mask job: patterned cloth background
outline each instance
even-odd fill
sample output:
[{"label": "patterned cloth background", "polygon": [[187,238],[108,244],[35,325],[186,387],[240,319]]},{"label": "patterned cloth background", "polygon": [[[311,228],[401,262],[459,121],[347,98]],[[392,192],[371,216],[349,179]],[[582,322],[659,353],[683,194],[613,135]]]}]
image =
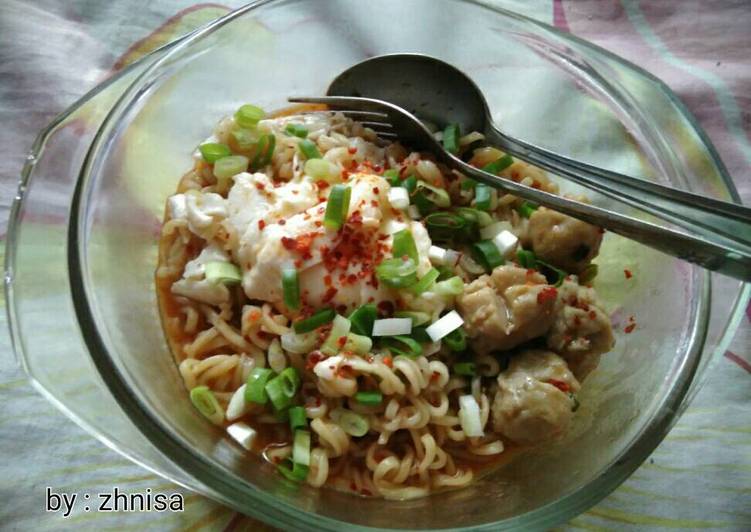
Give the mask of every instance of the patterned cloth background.
[{"label": "patterned cloth background", "polygon": [[[211,501],[178,488],[131,463],[94,440],[33,391],[14,362],[2,315],[0,340],[0,529],[16,530],[111,529],[138,526],[154,529],[219,530],[265,529],[263,525]],[[0,5],[0,163],[0,233],[4,240],[7,214],[25,154],[37,132],[57,114],[108,75],[160,45],[222,14],[235,5],[195,4],[187,0],[101,2],[97,0],[4,0]],[[668,83],[693,112],[716,145],[746,204],[751,202],[751,4],[746,0],[654,0],[645,2],[600,0],[511,0],[498,3],[589,40],[644,67]],[[701,529],[751,530],[751,307],[726,356],[717,363],[700,394],[664,442],[626,483],[596,506],[561,529],[624,530]],[[45,486],[66,492],[110,490],[184,492],[186,505],[184,513],[75,513],[66,519],[44,511]]]}]

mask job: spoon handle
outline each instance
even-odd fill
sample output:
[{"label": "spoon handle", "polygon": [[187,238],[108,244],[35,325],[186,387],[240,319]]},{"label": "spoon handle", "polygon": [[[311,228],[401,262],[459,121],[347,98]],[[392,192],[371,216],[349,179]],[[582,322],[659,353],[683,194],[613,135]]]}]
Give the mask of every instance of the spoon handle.
[{"label": "spoon handle", "polygon": [[581,162],[510,137],[493,128],[487,132],[492,144],[498,145],[518,158],[622,202],[635,207],[690,231],[729,245],[751,246],[751,209],[738,204],[722,201],[600,168]]},{"label": "spoon handle", "polygon": [[664,227],[619,213],[559,196],[523,185],[494,175],[471,166],[460,159],[446,152],[446,160],[453,168],[474,179],[520,197],[546,206],[568,215],[575,217],[682,259],[699,265],[705,268],[745,281],[751,281],[751,250],[742,245],[730,245],[723,240],[719,240],[706,236],[690,234]]}]

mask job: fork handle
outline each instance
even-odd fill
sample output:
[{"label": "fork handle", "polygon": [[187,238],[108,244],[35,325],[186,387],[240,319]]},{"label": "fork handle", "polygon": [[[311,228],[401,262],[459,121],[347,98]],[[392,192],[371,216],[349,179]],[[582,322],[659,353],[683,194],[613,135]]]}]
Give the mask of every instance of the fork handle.
[{"label": "fork handle", "polygon": [[724,242],[704,236],[688,234],[595,206],[572,200],[499,177],[471,166],[457,157],[446,153],[448,164],[464,174],[488,185],[585,221],[644,244],[676,257],[699,265],[705,268],[745,281],[751,281],[751,252],[741,247],[728,245]]},{"label": "fork handle", "polygon": [[701,234],[708,239],[720,242],[732,247],[741,247],[751,253],[751,209],[738,204],[722,201],[599,168],[561,155],[510,137],[494,128],[487,132],[492,144],[498,145],[516,157],[620,201],[640,209],[692,232]]}]

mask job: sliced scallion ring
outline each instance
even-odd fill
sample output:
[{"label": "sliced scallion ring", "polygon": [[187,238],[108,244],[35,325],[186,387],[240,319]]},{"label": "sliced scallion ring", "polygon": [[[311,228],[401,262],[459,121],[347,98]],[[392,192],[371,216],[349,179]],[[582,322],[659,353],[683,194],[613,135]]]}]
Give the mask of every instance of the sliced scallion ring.
[{"label": "sliced scallion ring", "polygon": [[259,368],[257,367],[252,370],[247,379],[245,391],[245,401],[260,404],[266,404],[268,401],[268,396],[265,389],[266,385],[274,375],[273,371],[267,368]]},{"label": "sliced scallion ring", "polygon": [[438,278],[440,273],[436,268],[432,268],[424,275],[414,284],[407,289],[415,295],[419,295],[428,290],[432,287]]},{"label": "sliced scallion ring", "polygon": [[213,423],[219,425],[224,421],[224,411],[213,393],[207,386],[203,385],[192,388],[190,392],[190,397],[191,401],[196,408],[203,415]]},{"label": "sliced scallion ring", "polygon": [[443,337],[443,342],[448,346],[451,351],[457,352],[461,352],[467,349],[467,336],[465,331],[463,327],[459,327]]},{"label": "sliced scallion ring", "polygon": [[368,433],[370,427],[367,418],[352,411],[341,408],[335,408],[330,414],[331,419],[348,434],[355,437],[361,437]]},{"label": "sliced scallion ring", "polygon": [[427,216],[424,221],[430,236],[434,242],[446,242],[450,241],[460,233],[467,224],[466,220],[458,215],[446,212],[437,212]]},{"label": "sliced scallion ring", "polygon": [[242,281],[242,273],[237,265],[227,262],[210,262],[205,265],[205,278],[210,282],[215,283],[219,283],[227,285],[236,284]]},{"label": "sliced scallion ring", "polygon": [[391,287],[396,288],[405,288],[417,282],[417,278],[416,274],[417,268],[416,262],[411,259],[393,258],[382,261],[376,268],[376,275],[378,280]]},{"label": "sliced scallion ring", "polygon": [[328,356],[332,356],[338,353],[345,345],[351,326],[351,321],[341,315],[336,315],[333,321],[332,329],[320,349],[322,353]]},{"label": "sliced scallion ring", "polygon": [[498,159],[482,167],[483,171],[496,175],[513,164],[513,159],[510,155],[506,154]]},{"label": "sliced scallion ring", "polygon": [[301,138],[306,138],[308,134],[308,129],[304,126],[300,124],[290,123],[286,125],[285,130],[288,134]]},{"label": "sliced scallion ring", "polygon": [[236,111],[234,117],[236,122],[240,127],[247,128],[252,128],[256,127],[257,123],[265,117],[266,113],[262,108],[251,104],[245,104]]},{"label": "sliced scallion ring", "polygon": [[300,295],[298,271],[294,268],[284,268],[282,271],[282,279],[283,299],[286,306],[291,310],[296,310],[300,308]]},{"label": "sliced scallion ring", "polygon": [[456,156],[459,152],[460,126],[457,124],[450,124],[444,129],[442,141],[444,149]]},{"label": "sliced scallion ring", "polygon": [[254,170],[259,170],[267,166],[271,162],[275,147],[276,141],[275,135],[270,134],[260,136],[256,149],[256,154],[251,164],[251,168]]},{"label": "sliced scallion ring", "polygon": [[401,318],[411,318],[413,327],[419,326],[429,322],[431,318],[430,314],[423,312],[417,311],[399,310],[394,313],[394,317]]},{"label": "sliced scallion ring", "polygon": [[306,159],[317,159],[322,157],[316,145],[312,140],[306,138],[301,140],[298,144],[299,151],[303,154]]},{"label": "sliced scallion ring", "polygon": [[382,340],[383,345],[389,349],[395,357],[401,355],[410,358],[415,358],[421,355],[423,351],[421,344],[409,336],[403,336],[394,336],[384,337]]},{"label": "sliced scallion ring", "polygon": [[294,406],[289,409],[289,416],[290,428],[293,433],[298,429],[304,429],[308,427],[307,420],[307,416],[305,408],[302,406]]},{"label": "sliced scallion ring", "polygon": [[214,164],[213,175],[218,179],[228,179],[247,170],[248,169],[249,161],[247,157],[240,155],[230,155],[216,160]]},{"label": "sliced scallion ring", "polygon": [[372,336],[373,328],[373,324],[377,318],[377,308],[372,302],[358,307],[349,317],[351,324],[351,329],[354,333],[368,337]]},{"label": "sliced scallion ring", "polygon": [[293,448],[292,457],[293,463],[305,466],[309,466],[310,462],[311,434],[306,430],[297,429],[294,433]]},{"label": "sliced scallion ring", "polygon": [[277,466],[278,471],[286,478],[294,482],[301,482],[305,481],[309,472],[309,467],[301,464],[295,463],[290,460],[286,460]]},{"label": "sliced scallion ring", "polygon": [[379,391],[358,391],[355,395],[355,400],[359,403],[363,405],[369,406],[373,406],[381,404],[383,400],[383,394]]},{"label": "sliced scallion ring", "polygon": [[230,149],[226,144],[218,143],[206,143],[199,146],[199,150],[204,161],[210,164],[214,164],[217,160],[231,155],[232,153]]},{"label": "sliced scallion ring", "polygon": [[452,365],[452,372],[457,375],[474,377],[477,373],[476,364],[472,362],[460,362]]},{"label": "sliced scallion ring", "polygon": [[303,334],[314,330],[321,326],[333,321],[337,313],[331,308],[327,308],[319,311],[307,318],[298,321],[294,323],[293,328],[297,334]]},{"label": "sliced scallion ring", "polygon": [[517,259],[522,267],[530,269],[532,268],[536,268],[537,265],[535,253],[530,250],[527,250],[520,248],[517,251]]},{"label": "sliced scallion ring", "polygon": [[444,296],[454,296],[459,295],[463,292],[464,286],[463,280],[458,276],[454,276],[444,280],[436,282],[432,290],[435,293]]},{"label": "sliced scallion ring", "polygon": [[475,207],[480,210],[485,211],[491,211],[492,195],[492,188],[482,183],[478,183],[475,189]]},{"label": "sliced scallion ring", "polygon": [[414,237],[409,229],[403,229],[393,234],[392,254],[396,258],[403,258],[405,257],[417,262],[419,259]]},{"label": "sliced scallion ring", "polygon": [[474,244],[472,247],[473,258],[485,268],[486,272],[491,272],[494,268],[503,264],[504,260],[497,247],[492,240],[484,240]]},{"label": "sliced scallion ring", "polygon": [[342,184],[338,184],[333,186],[329,196],[323,222],[324,226],[333,230],[338,230],[344,225],[348,213],[351,194],[351,187]]},{"label": "sliced scallion ring", "polygon": [[531,202],[524,200],[517,210],[522,217],[527,218],[531,217],[531,216],[538,207],[537,205]]}]

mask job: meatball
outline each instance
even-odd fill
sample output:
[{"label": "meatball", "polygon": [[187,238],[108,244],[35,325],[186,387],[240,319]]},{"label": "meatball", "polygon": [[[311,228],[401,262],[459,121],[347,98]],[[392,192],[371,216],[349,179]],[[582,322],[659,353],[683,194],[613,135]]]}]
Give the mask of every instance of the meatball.
[{"label": "meatball", "polygon": [[547,346],[561,355],[567,362],[578,379],[583,380],[599,363],[600,355],[612,349],[615,342],[609,317],[603,309],[594,290],[567,279],[558,290],[558,296],[555,304],[553,324],[547,336]]},{"label": "meatball", "polygon": [[525,246],[530,247],[539,258],[571,273],[580,273],[598,253],[602,238],[602,229],[574,218],[546,208],[541,206],[530,215],[525,242]]},{"label": "meatball", "polygon": [[546,284],[546,279],[541,274],[512,265],[504,265],[496,268],[491,275],[484,275],[465,286],[464,293],[457,298],[457,307],[465,322],[465,329],[470,339],[473,349],[481,355],[494,351],[510,349],[528,340],[545,334],[551,327],[556,296],[556,289]]},{"label": "meatball", "polygon": [[498,376],[498,388],[491,407],[493,430],[511,440],[521,444],[531,444],[545,441],[560,435],[566,430],[572,417],[575,401],[572,394],[579,392],[580,384],[568,368],[565,361],[554,353],[542,350],[527,350],[513,357],[507,370]]}]

